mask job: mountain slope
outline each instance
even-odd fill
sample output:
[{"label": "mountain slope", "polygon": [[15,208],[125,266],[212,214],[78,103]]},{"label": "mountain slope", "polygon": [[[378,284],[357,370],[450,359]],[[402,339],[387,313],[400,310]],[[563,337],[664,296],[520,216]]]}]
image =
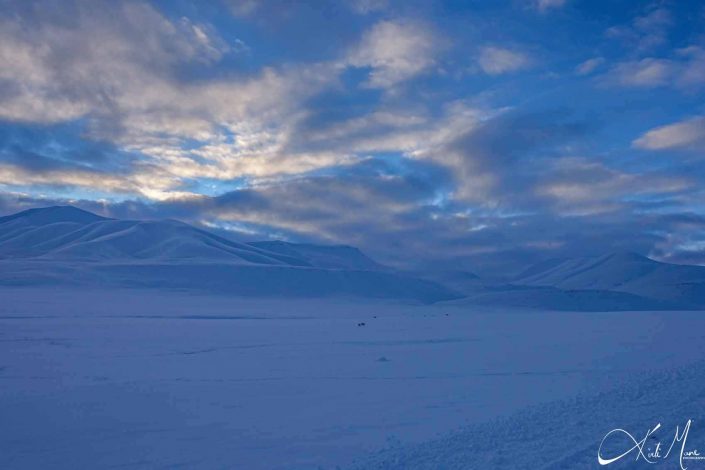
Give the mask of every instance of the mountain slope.
[{"label": "mountain slope", "polygon": [[157,221],[118,220],[105,218],[71,207],[52,207],[45,209],[34,209],[0,219],[0,258],[35,258],[91,261],[118,260],[192,260],[298,266],[311,266],[307,262],[290,256],[262,250],[247,244],[234,242],[180,222],[171,220]]},{"label": "mountain slope", "polygon": [[149,221],[107,219],[72,207],[53,207],[44,209],[35,209],[0,218],[0,285],[67,284],[98,287],[118,286],[206,290],[235,295],[311,297],[332,296],[349,296],[419,300],[427,302],[457,298],[456,294],[438,284],[386,271],[358,250],[350,247],[326,247],[269,242],[247,244],[235,242],[181,222],[171,220]]},{"label": "mountain slope", "polygon": [[577,312],[582,311],[594,312],[617,311],[673,310],[687,309],[691,306],[676,301],[670,301],[650,298],[626,292],[603,290],[567,290],[544,286],[532,286],[500,285],[477,289],[465,298],[451,301],[448,304],[461,305],[469,305],[491,307],[514,308]]},{"label": "mountain slope", "polygon": [[342,269],[349,269],[379,271],[388,269],[368,257],[357,248],[343,245],[325,246],[309,244],[298,244],[279,241],[264,241],[248,243],[252,246],[271,252],[289,256],[308,262],[311,265],[325,268]]},{"label": "mountain slope", "polygon": [[705,267],[671,264],[658,262],[634,253],[616,253],[599,257],[553,260],[538,264],[528,269],[512,281],[516,284],[535,286],[548,286],[564,289],[599,290],[619,291],[662,300],[684,302],[694,306],[705,306]]},{"label": "mountain slope", "polygon": [[454,290],[466,294],[472,294],[483,290],[487,287],[493,285],[490,281],[483,279],[473,272],[457,269],[455,270],[440,270],[418,271],[414,272],[416,276],[430,281],[437,282]]},{"label": "mountain slope", "polygon": [[108,219],[67,205],[26,211],[0,218],[0,285],[71,284],[90,286],[121,286],[207,290],[236,295],[308,297],[347,296],[420,300],[426,302],[466,298],[458,301],[468,305],[590,311],[705,308],[705,267],[664,264],[632,253],[620,253],[592,258],[553,260],[529,268],[509,284],[492,283],[463,270],[442,270],[402,274],[377,263],[355,248],[347,246],[324,246],[273,241],[240,243],[174,220],[141,221]]},{"label": "mountain slope", "polygon": [[8,216],[0,217],[0,258],[17,257],[29,257],[36,256],[42,253],[37,247],[47,241],[63,236],[90,224],[110,220],[70,206],[57,206],[40,209],[32,209]]},{"label": "mountain slope", "polygon": [[8,216],[0,217],[0,225],[7,228],[11,222],[19,226],[41,226],[59,222],[82,224],[86,224],[110,219],[77,208],[72,206],[53,206],[51,207],[30,209],[17,213]]}]

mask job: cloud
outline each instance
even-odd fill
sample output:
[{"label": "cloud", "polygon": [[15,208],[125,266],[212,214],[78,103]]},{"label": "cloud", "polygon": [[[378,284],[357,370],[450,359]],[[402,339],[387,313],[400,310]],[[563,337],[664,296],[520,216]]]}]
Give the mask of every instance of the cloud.
[{"label": "cloud", "polygon": [[[219,73],[217,66],[224,56],[235,52],[210,26],[187,19],[170,20],[150,5],[140,2],[75,2],[33,3],[0,19],[0,119],[18,122],[50,124],[82,121],[88,123],[82,138],[109,142],[150,162],[129,175],[123,175],[138,194],[163,198],[171,191],[181,195],[183,179],[203,177],[222,179],[298,172],[340,163],[348,157],[325,153],[296,155],[285,151],[285,143],[301,114],[301,103],[336,80],[338,70],[336,64],[309,64],[299,67],[264,68],[259,71]],[[184,71],[195,68],[201,73],[208,72],[203,79],[187,80]],[[63,177],[68,182],[85,180]]]},{"label": "cloud", "polygon": [[389,5],[389,0],[349,0],[350,5],[353,10],[354,11],[360,14],[367,14],[385,10]]},{"label": "cloud", "polygon": [[632,145],[637,148],[649,150],[661,150],[688,149],[701,151],[705,149],[705,117],[699,116],[690,119],[659,127],[652,129],[633,141]]},{"label": "cloud", "polygon": [[606,30],[605,35],[609,38],[620,40],[638,53],[642,53],[668,43],[668,32],[674,23],[673,16],[669,10],[663,7],[653,7],[642,15],[635,17],[630,25],[613,26]]},{"label": "cloud", "polygon": [[569,216],[584,216],[623,210],[630,204],[625,199],[639,198],[644,195],[659,196],[684,192],[693,186],[693,182],[684,177],[675,177],[646,172],[630,173],[611,168],[604,163],[596,160],[582,157],[564,157],[550,162],[546,165],[544,178],[538,182],[534,190],[536,194],[549,200],[553,207],[553,212]]},{"label": "cloud", "polygon": [[[556,148],[583,136],[590,129],[586,123],[572,119],[564,112],[554,111],[531,113],[514,110],[488,109],[473,106],[462,100],[445,105],[442,113],[430,114],[419,108],[391,110],[380,110],[354,118],[326,124],[316,120],[299,129],[298,136],[308,145],[362,155],[381,153],[399,154],[405,158],[433,163],[447,169],[452,176],[453,187],[448,189],[448,197],[461,204],[472,204],[482,207],[529,208],[533,204],[544,204],[532,195],[533,187],[548,174],[541,169],[548,165],[557,152]],[[532,170],[522,166],[525,159],[533,159]]]},{"label": "cloud", "polygon": [[[541,179],[521,181],[531,166],[517,154],[513,161],[513,171],[500,174],[504,190],[517,185],[524,187],[512,197],[531,200],[530,209],[514,202],[510,205],[470,204],[452,198],[458,175],[455,169],[434,161],[404,159],[370,158],[356,164],[319,174],[266,182],[212,197],[203,196],[150,202],[131,200],[121,202],[71,201],[80,206],[109,216],[139,218],[172,217],[230,235],[251,240],[273,237],[297,241],[353,244],[384,262],[410,267],[430,260],[447,259],[451,266],[476,269],[489,274],[506,274],[541,258],[597,254],[610,250],[628,249],[646,252],[658,245],[670,251],[667,233],[677,234],[684,239],[697,239],[694,225],[684,225],[683,219],[646,210],[636,211],[632,198],[642,196],[653,202],[658,195],[664,200],[682,190],[682,181],[616,170],[593,158],[571,157],[546,162],[534,169],[542,174]],[[33,206],[43,206],[63,202],[15,193],[0,193],[0,206],[7,212]],[[679,210],[679,202],[670,211]]]},{"label": "cloud", "polygon": [[513,110],[484,114],[477,110],[467,110],[456,117],[440,123],[439,128],[447,131],[424,139],[427,145],[409,153],[410,157],[428,160],[449,169],[455,183],[449,197],[458,203],[486,209],[525,212],[541,212],[571,216],[630,210],[624,199],[629,196],[639,197],[647,195],[660,198],[663,194],[676,194],[692,189],[692,181],[677,175],[663,175],[646,171],[629,171],[621,170],[597,157],[574,156],[569,153],[573,143],[594,132],[593,124],[572,117],[570,113],[558,110],[530,113]]},{"label": "cloud", "polygon": [[236,16],[242,17],[246,17],[250,15],[260,8],[263,0],[227,0],[226,3],[230,9],[232,13]]},{"label": "cloud", "polygon": [[37,4],[31,3],[18,14],[24,14],[24,21],[18,21],[14,15],[6,15],[0,22],[0,79],[4,85],[0,99],[0,117],[15,121],[55,122],[78,118],[94,112],[107,112],[126,103],[141,87],[147,87],[141,99],[157,85],[164,85],[168,71],[188,62],[206,65],[220,59],[229,49],[206,25],[197,24],[183,18],[177,22],[168,21],[149,5],[135,2],[103,4],[101,8],[91,7],[90,2]]},{"label": "cloud", "polygon": [[566,0],[535,0],[535,5],[534,3],[535,8],[541,12],[544,12],[553,9],[561,8],[566,4]]},{"label": "cloud", "polygon": [[[468,115],[474,119],[457,120],[460,124],[454,132],[445,135],[434,148],[420,155],[451,167],[457,180],[455,196],[458,200],[487,207],[502,207],[523,210],[531,207],[535,200],[529,197],[534,180],[545,177],[545,173],[540,169],[556,152],[556,148],[584,135],[589,127],[583,122],[577,121],[561,111],[524,112],[512,109],[483,115],[477,113]],[[533,160],[532,166],[527,168],[523,163],[527,160]]]},{"label": "cloud", "polygon": [[342,2],[335,0],[320,0],[310,5],[289,2],[285,0],[223,0],[233,15],[239,18],[249,18],[261,14],[269,15],[296,16],[295,9],[306,10],[311,6],[315,9],[333,11],[341,6],[346,6],[353,12],[361,15],[365,15],[383,11],[389,7],[390,0],[345,0]]},{"label": "cloud", "polygon": [[688,47],[676,50],[676,56],[680,61],[680,66],[676,72],[676,82],[678,86],[688,89],[701,89],[705,84],[705,48],[698,46],[690,46]]},{"label": "cloud", "polygon": [[622,86],[649,87],[663,86],[669,84],[675,72],[676,65],[673,61],[666,59],[645,58],[638,61],[623,62],[617,65],[611,70],[610,75],[611,80]]},{"label": "cloud", "polygon": [[531,63],[530,59],[522,53],[495,46],[485,46],[480,49],[479,55],[477,60],[480,67],[484,72],[490,75],[498,75],[517,71],[524,68],[528,67]]},{"label": "cloud", "polygon": [[659,58],[649,57],[638,60],[625,61],[617,64],[602,78],[606,84],[628,87],[648,88],[663,87],[671,87],[685,91],[700,91],[705,85],[705,49],[699,46],[691,46],[675,50],[669,57]]},{"label": "cloud", "polygon": [[[201,178],[228,180],[245,177],[268,178],[286,174],[292,175],[353,162],[357,158],[353,152],[337,147],[299,145],[301,124],[312,114],[305,101],[329,87],[337,86],[341,65],[370,68],[367,87],[390,89],[427,71],[433,66],[440,42],[425,24],[408,20],[382,21],[372,26],[344,60],[265,68],[258,71],[218,73],[219,62],[224,56],[237,50],[224,42],[210,26],[183,18],[172,22],[149,4],[138,2],[122,3],[106,2],[98,9],[94,3],[79,1],[69,4],[73,10],[72,21],[57,21],[62,9],[58,2],[53,9],[20,9],[15,13],[34,28],[20,28],[17,21],[0,22],[0,36],[5,39],[0,46],[0,99],[0,118],[21,122],[61,123],[81,120],[88,123],[82,137],[112,143],[148,162],[124,177],[136,194],[165,198],[170,191],[183,196],[186,181]],[[230,7],[243,9],[242,14],[252,14],[260,5],[256,2],[235,2]],[[208,72],[203,79],[185,80],[183,71],[194,67]],[[354,148],[365,150],[362,142]],[[378,119],[389,120],[382,112]],[[67,182],[80,180],[63,177]]]},{"label": "cloud", "polygon": [[587,60],[578,65],[575,69],[576,74],[581,75],[589,75],[602,65],[605,63],[605,59],[601,57],[596,57]]},{"label": "cloud", "polygon": [[368,87],[386,89],[411,79],[429,70],[435,63],[435,54],[439,47],[439,43],[433,32],[424,24],[414,21],[396,21],[381,21],[366,32],[361,41],[350,54],[347,60],[347,64],[354,67],[367,67],[371,69],[367,83]]},{"label": "cloud", "polygon": [[[477,43],[475,29],[495,28],[479,10],[468,34],[453,29],[457,22],[429,14],[438,11],[425,5],[363,0],[296,5],[278,0],[231,1],[226,7],[235,14],[218,18],[219,31],[205,20],[220,6],[182,18],[198,9],[166,3],[49,0],[42,2],[6,2],[9,11],[0,20],[0,202],[2,209],[67,202],[118,217],[173,217],[221,231],[246,230],[255,238],[284,237],[291,240],[355,244],[384,260],[407,264],[421,258],[441,257],[456,262],[497,267],[534,261],[538,257],[598,253],[623,247],[645,252],[661,245],[663,255],[698,246],[703,225],[687,224],[674,216],[701,209],[701,172],[695,159],[646,162],[622,147],[620,123],[600,134],[599,121],[608,121],[611,106],[638,107],[640,103],[605,103],[599,89],[544,92],[540,76],[507,82],[494,77],[523,70],[535,63],[523,41],[504,35],[487,44]],[[670,87],[693,93],[705,82],[705,54],[699,45],[667,51],[669,17],[652,9],[612,33],[630,48],[628,55],[610,54],[609,65],[586,46],[575,53],[589,59],[575,68],[577,75],[600,74],[604,85],[641,88]],[[634,148],[656,150],[701,149],[701,111],[693,98],[695,118],[653,129],[634,141]],[[468,49],[485,77],[463,75]],[[502,21],[525,20],[526,10],[501,9]],[[529,2],[540,11],[554,11],[565,2]],[[247,36],[249,55],[235,39],[240,27]],[[531,36],[539,42],[552,39],[550,30]],[[584,91],[584,99],[562,99]],[[453,47],[442,31],[452,31]],[[647,106],[659,106],[661,96]]]},{"label": "cloud", "polygon": [[0,164],[0,185],[9,186],[19,185],[24,186],[31,185],[60,187],[65,186],[89,188],[101,188],[105,191],[111,192],[128,193],[131,185],[125,179],[113,174],[82,169],[67,170],[63,169],[48,169],[44,171],[29,171],[23,167],[10,164]]},{"label": "cloud", "polygon": [[680,264],[705,264],[705,217],[699,214],[691,212],[686,212],[679,214],[669,215],[666,221],[671,228],[665,237],[657,242],[651,252],[651,254],[665,261]]},{"label": "cloud", "polygon": [[29,126],[5,123],[0,129],[0,164],[5,163],[16,165],[32,172],[39,172],[53,170],[98,170],[118,174],[128,174],[140,161],[139,156],[131,153],[122,151],[110,143],[94,141],[75,137],[76,125]]}]

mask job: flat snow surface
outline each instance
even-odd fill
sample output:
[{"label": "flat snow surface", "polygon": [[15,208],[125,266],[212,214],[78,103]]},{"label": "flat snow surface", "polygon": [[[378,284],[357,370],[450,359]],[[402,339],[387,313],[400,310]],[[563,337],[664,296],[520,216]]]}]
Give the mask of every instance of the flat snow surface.
[{"label": "flat snow surface", "polygon": [[[611,428],[625,427],[640,435],[660,421],[668,431],[694,418],[688,441],[705,452],[705,317],[702,312],[634,312],[586,313],[494,310],[458,305],[433,306],[365,301],[247,300],[172,292],[126,290],[96,291],[38,288],[0,289],[0,468],[225,468],[250,469],[375,468],[385,469],[444,468],[597,468],[596,453],[600,440]],[[635,468],[679,468],[674,460],[655,466],[644,464]],[[695,462],[688,468],[705,468],[705,463]]]}]

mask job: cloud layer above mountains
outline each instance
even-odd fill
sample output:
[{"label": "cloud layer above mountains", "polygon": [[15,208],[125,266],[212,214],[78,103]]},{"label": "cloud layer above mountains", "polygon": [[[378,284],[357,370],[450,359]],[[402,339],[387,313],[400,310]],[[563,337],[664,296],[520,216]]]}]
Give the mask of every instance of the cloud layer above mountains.
[{"label": "cloud layer above mountains", "polygon": [[496,273],[541,258],[629,249],[670,261],[705,263],[705,102],[705,9],[696,2],[615,2],[559,1],[454,2],[357,0],[290,3],[277,0],[225,0],[218,2],[0,0],[4,13],[0,21],[0,209],[5,212],[65,201],[109,215],[176,218],[241,236],[355,244],[387,262],[411,264],[431,259],[450,260]]}]

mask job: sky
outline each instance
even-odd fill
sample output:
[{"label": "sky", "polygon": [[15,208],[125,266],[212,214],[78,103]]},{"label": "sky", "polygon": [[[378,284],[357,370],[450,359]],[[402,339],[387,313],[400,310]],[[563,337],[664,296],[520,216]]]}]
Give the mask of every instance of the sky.
[{"label": "sky", "polygon": [[553,0],[464,1],[386,0],[224,0],[220,1],[0,0],[0,214],[55,204],[71,204],[108,216],[124,218],[175,218],[239,239],[266,239],[355,245],[379,260],[398,266],[450,265],[487,273],[507,273],[542,259],[632,251],[670,262],[705,264],[705,6],[701,1]]}]

